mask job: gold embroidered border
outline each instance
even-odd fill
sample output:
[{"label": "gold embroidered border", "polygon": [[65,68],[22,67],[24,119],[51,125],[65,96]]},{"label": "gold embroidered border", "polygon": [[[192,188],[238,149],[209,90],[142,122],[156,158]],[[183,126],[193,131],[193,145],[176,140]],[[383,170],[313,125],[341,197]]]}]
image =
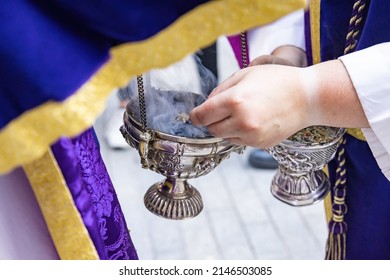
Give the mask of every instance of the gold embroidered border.
[{"label": "gold embroidered border", "polygon": [[320,48],[320,7],[321,1],[319,0],[311,0],[310,3],[310,28],[311,38],[312,56],[313,64],[317,64],[321,61]]},{"label": "gold embroidered border", "polygon": [[19,165],[27,163],[42,156],[46,151],[49,145],[56,141],[60,136],[74,136],[91,126],[96,118],[104,109],[106,98],[116,88],[124,85],[135,75],[153,68],[164,67],[213,42],[219,35],[237,33],[244,30],[271,22],[284,15],[305,6],[306,0],[287,0],[278,2],[273,0],[215,0],[199,6],[180,18],[170,26],[146,41],[124,44],[113,49],[111,53],[111,59],[85,84],[73,95],[61,103],[47,102],[23,114],[0,131],[0,174],[9,171]]},{"label": "gold embroidered border", "polygon": [[56,161],[53,156],[51,150],[45,152],[43,157],[23,167],[32,187],[43,214],[50,233],[60,258],[66,260],[94,260],[99,259],[97,252],[79,213],[74,203],[70,192],[66,185],[66,183]]},{"label": "gold embroidered border", "polygon": [[347,133],[356,138],[362,141],[366,141],[366,139],[362,130],[357,128],[348,128],[347,131]]}]

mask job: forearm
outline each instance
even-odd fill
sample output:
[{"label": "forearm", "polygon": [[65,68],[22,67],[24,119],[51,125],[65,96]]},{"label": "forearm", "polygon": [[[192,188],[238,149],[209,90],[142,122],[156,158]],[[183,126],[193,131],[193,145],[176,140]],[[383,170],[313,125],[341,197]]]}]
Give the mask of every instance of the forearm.
[{"label": "forearm", "polygon": [[305,86],[304,87],[309,101],[308,124],[313,125],[323,125],[339,127],[344,127],[367,128],[369,124],[357,94],[346,69],[340,60],[333,60],[302,69],[303,73]]}]

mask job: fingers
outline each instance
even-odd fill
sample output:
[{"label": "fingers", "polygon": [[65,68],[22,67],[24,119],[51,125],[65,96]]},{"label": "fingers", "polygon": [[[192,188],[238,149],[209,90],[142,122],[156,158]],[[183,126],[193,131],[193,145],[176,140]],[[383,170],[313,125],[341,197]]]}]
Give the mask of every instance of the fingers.
[{"label": "fingers", "polygon": [[197,107],[193,109],[190,113],[190,119],[193,124],[197,126],[208,126],[214,123],[219,122],[229,117],[231,113],[231,109],[229,105],[229,97],[232,91],[234,91],[234,87],[226,90],[221,94],[216,95],[212,98],[208,98],[204,103]]},{"label": "fingers", "polygon": [[271,55],[263,55],[261,56],[260,56],[251,61],[252,62],[248,65],[251,66],[261,65],[268,64],[273,64],[274,57]]},{"label": "fingers", "polygon": [[224,81],[217,87],[211,92],[208,98],[204,103],[197,107],[193,109],[190,113],[190,119],[193,124],[199,126],[207,126],[225,119],[229,117],[231,113],[231,100],[230,96],[233,94],[235,86],[245,77],[248,72],[248,69],[242,69],[231,76]]},{"label": "fingers", "polygon": [[246,145],[242,140],[241,138],[226,138],[224,139],[228,141],[232,144],[241,145],[246,146]]},{"label": "fingers", "polygon": [[217,137],[222,138],[230,139],[237,138],[240,136],[240,132],[237,128],[236,119],[232,117],[228,117],[218,122],[216,122],[208,126],[208,129],[211,134]]},{"label": "fingers", "polygon": [[284,65],[293,66],[292,62],[284,58],[279,57],[274,55],[263,55],[258,57],[251,62],[249,66],[263,65],[266,64],[275,64]]},{"label": "fingers", "polygon": [[271,146],[267,139],[263,137],[258,129],[249,122],[242,121],[242,120],[234,116],[231,116],[219,122],[211,124],[208,128],[209,132],[214,136],[219,138],[223,138],[234,144],[264,148]]}]

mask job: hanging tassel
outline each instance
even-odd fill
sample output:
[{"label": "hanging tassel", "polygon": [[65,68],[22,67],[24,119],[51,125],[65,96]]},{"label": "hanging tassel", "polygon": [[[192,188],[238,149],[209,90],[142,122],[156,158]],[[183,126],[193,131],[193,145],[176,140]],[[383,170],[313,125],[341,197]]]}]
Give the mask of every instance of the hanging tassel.
[{"label": "hanging tassel", "polygon": [[332,216],[332,219],[329,223],[329,234],[326,247],[326,255],[325,259],[330,260],[341,260],[345,259],[346,255],[346,241],[347,225],[344,220],[344,216],[347,212],[347,207],[345,203],[346,189],[346,173],[345,150],[346,138],[344,137],[338,149],[336,158],[337,162],[336,178],[336,182],[333,191]]}]

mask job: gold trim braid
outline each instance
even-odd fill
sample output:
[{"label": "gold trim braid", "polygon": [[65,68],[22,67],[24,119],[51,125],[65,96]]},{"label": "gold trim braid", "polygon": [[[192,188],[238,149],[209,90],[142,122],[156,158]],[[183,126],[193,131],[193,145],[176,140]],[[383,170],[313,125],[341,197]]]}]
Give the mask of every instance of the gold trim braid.
[{"label": "gold trim braid", "polygon": [[68,260],[95,260],[99,259],[98,254],[86,228],[78,211],[74,204],[73,199],[51,150],[47,150],[43,157],[23,167],[31,185],[41,209],[55,246],[61,259]]},{"label": "gold trim braid", "polygon": [[320,63],[321,59],[320,48],[320,10],[321,0],[311,0],[310,3],[310,30],[311,38],[312,56],[313,64],[315,64]]},{"label": "gold trim braid", "polygon": [[[324,203],[325,213],[326,223],[329,224],[329,223],[332,218],[332,201],[331,192],[328,192],[328,193],[324,199]],[[327,177],[329,177],[329,170],[327,165],[326,165],[323,170]]]},{"label": "gold trim braid", "polygon": [[306,0],[287,0],[278,2],[273,0],[215,0],[199,6],[181,17],[171,25],[150,39],[139,42],[124,44],[111,50],[111,59],[73,95],[61,103],[47,102],[23,114],[0,131],[0,174],[7,172],[19,165],[28,163],[42,156],[47,150],[48,146],[54,142],[61,136],[74,137],[92,125],[99,114],[103,111],[107,97],[115,88],[126,85],[132,77],[153,68],[164,67],[208,45],[224,34],[232,34],[271,22],[291,12],[305,7]]},{"label": "gold trim braid", "polygon": [[347,133],[356,138],[362,141],[366,141],[366,139],[362,130],[358,128],[348,128],[347,131]]}]

